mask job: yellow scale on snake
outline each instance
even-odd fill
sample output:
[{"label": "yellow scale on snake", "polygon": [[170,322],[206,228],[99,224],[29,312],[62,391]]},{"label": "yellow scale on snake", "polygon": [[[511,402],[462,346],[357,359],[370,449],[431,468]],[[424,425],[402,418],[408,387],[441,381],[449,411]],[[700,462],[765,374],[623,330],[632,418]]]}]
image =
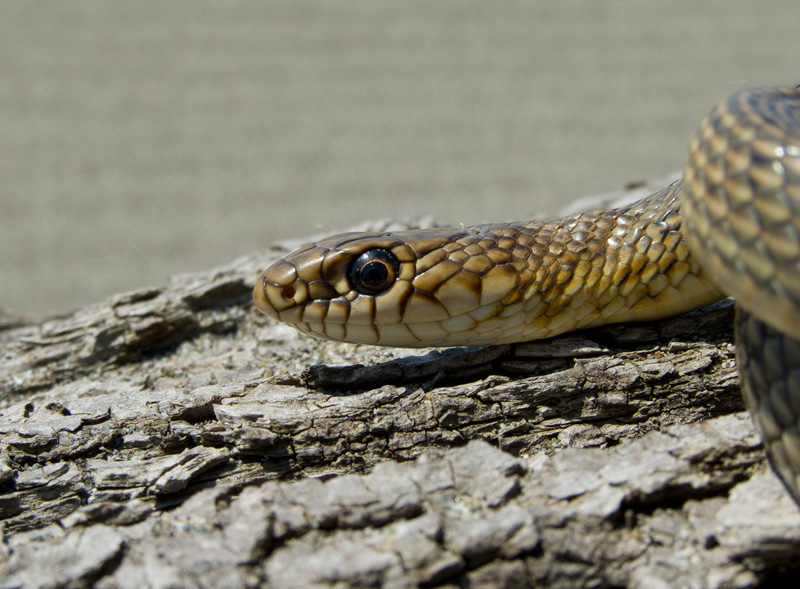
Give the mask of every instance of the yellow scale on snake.
[{"label": "yellow scale on snake", "polygon": [[652,320],[691,311],[729,295],[736,299],[737,358],[743,394],[773,465],[795,499],[800,504],[800,91],[791,87],[743,90],[720,102],[702,122],[690,143],[683,179],[634,204],[616,210],[588,212],[560,219],[388,233],[344,233],[307,245],[266,269],[254,288],[254,303],[259,310],[308,334],[338,341],[400,347],[422,347],[501,344],[546,338],[570,331],[612,323]]}]

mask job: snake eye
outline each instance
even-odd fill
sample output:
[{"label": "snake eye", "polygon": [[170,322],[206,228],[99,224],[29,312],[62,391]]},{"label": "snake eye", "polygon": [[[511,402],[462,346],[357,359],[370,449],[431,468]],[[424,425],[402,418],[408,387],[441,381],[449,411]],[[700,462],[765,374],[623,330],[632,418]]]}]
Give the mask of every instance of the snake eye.
[{"label": "snake eye", "polygon": [[399,263],[394,255],[388,251],[378,249],[365,252],[354,261],[348,273],[348,280],[350,285],[356,292],[366,295],[375,295],[385,291],[396,281],[399,270]]}]

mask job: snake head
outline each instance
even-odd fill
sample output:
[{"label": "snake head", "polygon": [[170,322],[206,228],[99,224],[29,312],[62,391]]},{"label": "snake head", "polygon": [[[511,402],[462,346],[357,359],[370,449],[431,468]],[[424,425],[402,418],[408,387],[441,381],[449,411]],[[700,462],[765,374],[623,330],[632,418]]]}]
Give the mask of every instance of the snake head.
[{"label": "snake head", "polygon": [[347,233],[333,236],[305,246],[275,263],[263,273],[254,288],[254,303],[259,310],[306,333],[337,341],[409,347],[469,344],[479,334],[500,326],[487,320],[502,313],[511,299],[516,299],[520,276],[511,251],[498,247],[496,240],[468,230],[440,229],[377,234]]}]

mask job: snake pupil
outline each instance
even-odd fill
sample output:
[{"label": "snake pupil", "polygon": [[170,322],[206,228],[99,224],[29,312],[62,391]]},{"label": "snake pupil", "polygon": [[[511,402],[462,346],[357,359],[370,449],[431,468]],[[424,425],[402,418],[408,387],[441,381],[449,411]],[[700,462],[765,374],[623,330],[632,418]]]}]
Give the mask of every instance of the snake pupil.
[{"label": "snake pupil", "polygon": [[383,262],[376,262],[372,261],[364,266],[361,271],[361,279],[365,286],[369,288],[378,288],[385,283],[389,275],[389,270]]},{"label": "snake pupil", "polygon": [[358,293],[368,295],[375,295],[385,291],[395,282],[399,269],[399,263],[396,258],[391,252],[384,250],[370,250],[360,255],[354,262],[348,274],[350,286]]}]

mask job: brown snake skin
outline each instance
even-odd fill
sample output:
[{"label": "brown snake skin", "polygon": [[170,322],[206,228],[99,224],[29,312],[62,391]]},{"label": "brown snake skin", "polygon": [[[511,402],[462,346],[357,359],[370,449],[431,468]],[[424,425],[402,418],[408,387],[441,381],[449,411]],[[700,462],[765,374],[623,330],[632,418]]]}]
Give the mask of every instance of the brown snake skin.
[{"label": "brown snake skin", "polygon": [[722,102],[706,117],[692,139],[683,180],[626,208],[586,213],[554,220],[374,234],[352,233],[338,235],[307,245],[268,268],[254,287],[254,304],[268,315],[309,334],[338,341],[406,347],[502,344],[545,338],[578,329],[619,322],[651,320],[686,312],[730,295],[737,299],[737,354],[744,395],[775,468],[796,500],[800,502],[800,214],[800,110],[800,93],[794,89],[743,90]]}]

